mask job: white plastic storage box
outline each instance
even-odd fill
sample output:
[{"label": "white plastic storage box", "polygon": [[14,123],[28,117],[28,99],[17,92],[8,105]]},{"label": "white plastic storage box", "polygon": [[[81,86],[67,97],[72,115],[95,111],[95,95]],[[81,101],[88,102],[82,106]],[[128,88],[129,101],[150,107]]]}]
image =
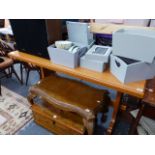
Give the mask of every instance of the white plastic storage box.
[{"label": "white plastic storage box", "polygon": [[107,46],[93,45],[88,51],[85,56],[86,59],[94,60],[101,61],[105,63],[108,63],[110,54],[111,54],[112,50],[112,48]]},{"label": "white plastic storage box", "polygon": [[87,47],[90,48],[94,43],[93,33],[90,32],[90,27],[88,23],[76,22],[72,22],[68,21],[66,22],[68,34],[68,40],[74,42],[78,45],[82,45]]},{"label": "white plastic storage box", "polygon": [[155,30],[137,29],[121,29],[113,33],[112,45],[113,47],[113,54],[115,55],[133,59],[150,63],[152,63],[154,59],[155,55]]},{"label": "white plastic storage box", "polygon": [[89,59],[86,59],[84,55],[83,57],[80,58],[80,67],[86,68],[91,70],[99,72],[103,72],[105,70],[106,66],[106,64],[102,61],[93,60]]},{"label": "white plastic storage box", "polygon": [[48,51],[50,58],[50,59],[53,63],[63,65],[71,68],[75,68],[79,66],[80,57],[84,55],[87,50],[87,48],[83,46],[83,47],[81,46],[79,50],[75,52],[70,52],[67,50],[62,49],[58,48],[55,48],[54,45],[52,45],[48,47]]},{"label": "white plastic storage box", "polygon": [[112,55],[111,54],[110,63],[110,70],[113,75],[119,80],[123,83],[139,81],[141,80],[152,79],[154,77],[155,73],[155,62],[153,63],[152,64],[143,62],[130,59],[119,57]]}]

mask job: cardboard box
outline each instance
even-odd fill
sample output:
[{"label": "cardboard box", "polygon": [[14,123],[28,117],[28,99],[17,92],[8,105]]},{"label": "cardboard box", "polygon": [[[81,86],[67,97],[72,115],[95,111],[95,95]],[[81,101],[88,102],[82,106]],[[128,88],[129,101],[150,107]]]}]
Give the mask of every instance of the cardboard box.
[{"label": "cardboard box", "polygon": [[85,56],[84,56],[80,58],[80,67],[86,68],[92,70],[100,72],[103,72],[105,70],[106,66],[106,64],[102,61],[100,61],[88,59],[87,60]]},{"label": "cardboard box", "polygon": [[110,70],[113,75],[119,80],[123,83],[139,81],[141,80],[152,79],[155,75],[155,62],[151,64],[149,63],[142,62],[130,59],[123,58],[112,55],[110,57]]},{"label": "cardboard box", "polygon": [[113,33],[113,38],[112,42],[113,50],[113,54],[119,56],[137,60],[146,62],[151,63],[153,62],[155,55],[155,32],[154,30],[138,29],[121,29]]},{"label": "cardboard box", "polygon": [[74,52],[70,52],[67,50],[62,49],[58,48],[55,48],[54,45],[52,45],[48,47],[48,51],[50,58],[53,63],[63,65],[71,68],[75,68],[79,66],[80,57],[84,55],[87,50],[87,48],[83,46],[80,47],[80,50],[77,51],[73,53]]},{"label": "cardboard box", "polygon": [[101,61],[105,63],[108,63],[110,54],[111,54],[112,50],[112,48],[107,46],[93,45],[88,51],[85,55],[85,58],[88,59],[92,60]]}]

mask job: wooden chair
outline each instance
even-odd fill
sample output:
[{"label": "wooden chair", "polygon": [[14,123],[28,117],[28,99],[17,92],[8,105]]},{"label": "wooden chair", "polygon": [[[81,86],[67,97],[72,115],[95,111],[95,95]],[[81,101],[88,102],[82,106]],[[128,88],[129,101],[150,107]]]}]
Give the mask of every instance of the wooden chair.
[{"label": "wooden chair", "polygon": [[[134,134],[137,128],[137,124],[138,125],[140,120],[142,116],[145,112],[147,108],[147,106],[149,106],[155,108],[155,77],[154,79],[148,80],[146,85],[146,89],[144,98],[141,102],[141,105],[138,113],[135,119],[132,124],[130,129],[129,134]],[[152,117],[150,113],[150,116],[152,119],[153,115]],[[153,114],[154,115],[154,119],[155,119],[155,115]]]},{"label": "wooden chair", "polygon": [[40,77],[41,80],[41,72],[40,68],[29,63],[27,63],[21,62],[20,65],[20,69],[21,79],[22,83],[24,83],[23,76],[23,72],[25,69],[26,73],[26,80],[25,84],[27,85],[28,84],[29,76],[31,71],[37,71]]},{"label": "wooden chair", "polygon": [[[97,115],[100,112],[104,113],[105,107],[110,101],[110,99],[108,96],[108,92],[104,90],[99,90],[88,86],[82,83],[64,78],[54,75],[47,77],[42,80],[35,85],[30,88],[28,98],[29,101],[32,106],[33,115],[36,123],[44,127],[50,131],[57,134],[93,134]],[[38,97],[42,101],[38,101]]]},{"label": "wooden chair", "polygon": [[[7,78],[12,76],[13,73],[20,82],[21,82],[21,81],[18,75],[15,70],[13,64],[14,66],[14,62],[13,59],[7,57],[7,53],[13,50],[12,47],[11,47],[4,41],[0,39],[0,74],[1,72],[0,80],[3,78],[7,77]],[[0,83],[0,96],[1,94],[1,81]]]},{"label": "wooden chair", "polygon": [[[14,63],[12,59],[5,57],[0,57],[0,62],[1,60],[0,65],[0,73],[3,75],[0,76],[0,80],[5,77],[7,77],[7,78],[12,76],[13,73],[20,82],[21,82],[19,77],[16,72],[13,65]],[[1,94],[1,84],[0,86],[0,96]],[[8,69],[8,72],[5,71]]]},{"label": "wooden chair", "polygon": [[[7,33],[2,33],[0,30],[0,39],[1,37],[0,41],[1,43],[0,50],[0,54],[3,56],[7,56],[7,54],[11,51],[15,50],[16,48],[16,43],[13,35],[9,33],[10,31]],[[38,67],[34,66],[31,64],[26,63],[19,61],[14,61],[14,64],[20,64],[20,74],[21,78],[20,81],[22,85],[24,83],[23,76],[23,71],[26,70],[26,86],[28,83],[29,75],[31,71],[37,71],[39,74],[40,76],[40,69]],[[12,46],[9,45],[12,44]]]}]

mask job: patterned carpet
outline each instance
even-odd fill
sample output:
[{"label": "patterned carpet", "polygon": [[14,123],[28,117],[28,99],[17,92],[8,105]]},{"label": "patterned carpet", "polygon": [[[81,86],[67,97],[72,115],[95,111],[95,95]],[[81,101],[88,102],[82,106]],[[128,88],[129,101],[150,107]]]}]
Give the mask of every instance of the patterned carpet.
[{"label": "patterned carpet", "polygon": [[17,94],[3,86],[2,87],[2,97],[0,97],[0,135],[10,135],[15,134],[23,127],[29,122],[32,120],[32,113],[30,109],[30,105],[28,103],[27,99],[18,94]]}]

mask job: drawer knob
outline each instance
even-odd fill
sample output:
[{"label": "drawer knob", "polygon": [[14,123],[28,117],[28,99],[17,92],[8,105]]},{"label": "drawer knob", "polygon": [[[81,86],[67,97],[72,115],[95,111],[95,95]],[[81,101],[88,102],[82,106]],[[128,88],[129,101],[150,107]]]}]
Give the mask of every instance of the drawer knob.
[{"label": "drawer knob", "polygon": [[53,115],[53,118],[56,119],[57,117],[57,115]]}]

